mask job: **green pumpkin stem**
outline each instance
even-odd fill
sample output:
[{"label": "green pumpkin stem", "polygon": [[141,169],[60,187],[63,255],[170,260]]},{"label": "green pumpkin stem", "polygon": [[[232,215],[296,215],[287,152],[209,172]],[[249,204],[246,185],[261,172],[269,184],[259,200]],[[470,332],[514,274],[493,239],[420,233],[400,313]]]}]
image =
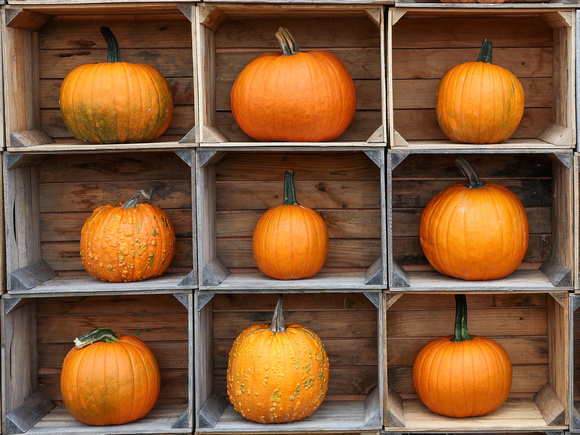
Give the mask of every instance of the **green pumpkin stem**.
[{"label": "green pumpkin stem", "polygon": [[481,48],[477,61],[480,62],[492,63],[493,57],[493,45],[491,41],[484,38]]},{"label": "green pumpkin stem", "polygon": [[284,200],[282,205],[300,205],[297,201],[296,196],[294,176],[294,171],[290,170],[285,171],[284,188]]},{"label": "green pumpkin stem", "polygon": [[286,330],[284,321],[284,317],[282,309],[283,301],[283,295],[279,294],[277,303],[270,328],[271,331],[275,333],[283,332]]},{"label": "green pumpkin stem", "polygon": [[119,45],[114,35],[109,27],[104,26],[100,28],[100,30],[106,41],[107,45],[107,62],[113,63],[121,61]]},{"label": "green pumpkin stem", "polygon": [[147,200],[151,199],[152,195],[152,190],[147,191],[143,190],[140,190],[134,194],[129,200],[122,205],[122,208],[125,209],[133,207],[138,203],[139,198],[142,194]]},{"label": "green pumpkin stem", "polygon": [[467,178],[468,182],[465,186],[471,189],[476,189],[482,187],[487,184],[481,181],[480,182],[478,175],[470,164],[462,157],[458,157],[455,161],[465,177]]},{"label": "green pumpkin stem", "polygon": [[456,308],[456,314],[454,332],[454,338],[450,341],[455,342],[469,341],[473,339],[469,336],[467,322],[467,307],[466,298],[465,294],[455,294]]},{"label": "green pumpkin stem", "polygon": [[278,31],[275,35],[279,42],[283,52],[283,55],[286,56],[292,55],[297,53],[300,51],[294,39],[290,33],[286,28],[280,27]]},{"label": "green pumpkin stem", "polygon": [[104,327],[95,329],[79,337],[75,338],[74,343],[76,348],[80,349],[87,346],[99,341],[107,343],[111,343],[119,341],[115,333],[109,328]]}]

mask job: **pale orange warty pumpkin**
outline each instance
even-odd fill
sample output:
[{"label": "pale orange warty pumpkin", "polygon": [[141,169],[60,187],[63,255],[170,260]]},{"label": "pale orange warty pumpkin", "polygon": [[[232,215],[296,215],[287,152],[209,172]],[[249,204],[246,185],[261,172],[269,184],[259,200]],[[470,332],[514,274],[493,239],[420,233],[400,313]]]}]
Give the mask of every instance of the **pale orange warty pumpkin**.
[{"label": "pale orange warty pumpkin", "polygon": [[235,341],[230,352],[227,373],[227,392],[234,409],[247,419],[261,423],[281,423],[301,420],[312,414],[322,403],[328,387],[329,363],[325,349],[319,337],[311,330],[299,324],[284,325],[282,310],[282,297],[280,295],[271,325],[263,324],[251,326],[242,332]]},{"label": "pale orange warty pumpkin", "polygon": [[261,272],[268,276],[283,280],[307,278],[317,274],[325,263],[328,253],[329,238],[327,226],[322,217],[316,211],[297,203],[293,171],[286,171],[284,183],[284,199],[283,204],[265,212],[258,221],[253,234],[253,254],[257,265]]},{"label": "pale orange warty pumpkin", "polygon": [[231,106],[233,115],[239,127],[252,138],[262,141],[302,141],[307,142],[330,141],[342,134],[350,124],[356,109],[356,94],[352,77],[343,63],[334,55],[324,50],[300,51],[291,35],[286,29],[281,28],[276,34],[283,51],[282,55],[275,53],[266,53],[259,56],[249,63],[238,76],[231,91]]},{"label": "pale orange warty pumpkin", "polygon": [[497,409],[508,397],[512,382],[512,368],[510,359],[506,351],[495,341],[485,337],[469,336],[467,325],[467,308],[465,295],[455,295],[456,305],[455,335],[436,339],[428,343],[419,351],[413,366],[413,379],[415,388],[422,402],[433,412],[450,417],[469,417],[485,415]]},{"label": "pale orange warty pumpkin", "polygon": [[104,281],[117,282],[126,282],[139,281],[159,276],[168,268],[174,255],[176,239],[172,224],[167,215],[162,209],[154,205],[137,203],[139,196],[143,195],[150,199],[150,194],[140,190],[126,203],[121,202],[116,205],[110,204],[97,207],[85,222],[81,231],[80,252],[82,263],[89,274]]},{"label": "pale orange warty pumpkin", "polygon": [[75,339],[75,346],[67,355],[63,363],[61,375],[61,390],[64,403],[69,413],[78,421],[91,425],[119,425],[137,420],[145,416],[152,408],[156,402],[160,391],[160,373],[156,358],[147,345],[137,337],[118,335],[108,328],[99,328]]},{"label": "pale orange warty pumpkin", "polygon": [[529,236],[527,215],[521,202],[515,194],[508,189],[495,183],[484,183],[479,180],[475,171],[462,157],[455,160],[468,180],[467,184],[454,184],[436,195],[423,210],[420,223],[420,242],[427,260],[439,272],[446,275],[467,280],[485,280],[502,278],[512,273],[522,261],[527,251]]},{"label": "pale orange warty pumpkin", "polygon": [[172,93],[169,84],[160,71],[148,64],[121,62],[118,44],[109,28],[104,27],[100,30],[106,38],[108,49],[108,61],[103,63],[81,65],[70,71],[64,79],[60,89],[59,101],[61,113],[65,124],[70,133],[77,138],[90,143],[107,143],[148,142],[162,135],[169,125],[173,110]]},{"label": "pale orange warty pumpkin", "polygon": [[492,44],[490,40],[484,39],[478,61],[462,63],[450,69],[441,80],[437,89],[436,104],[437,119],[441,128],[447,137],[453,141],[459,143],[493,144],[506,141],[516,130],[522,118],[524,109],[524,92],[521,84],[515,75],[508,70],[500,66],[492,64]]}]

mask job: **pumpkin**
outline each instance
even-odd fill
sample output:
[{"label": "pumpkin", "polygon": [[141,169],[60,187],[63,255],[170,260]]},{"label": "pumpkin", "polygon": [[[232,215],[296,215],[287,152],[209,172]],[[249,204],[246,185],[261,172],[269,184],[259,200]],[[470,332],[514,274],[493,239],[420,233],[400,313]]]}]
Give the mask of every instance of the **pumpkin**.
[{"label": "pumpkin", "polygon": [[469,335],[467,325],[467,307],[465,295],[455,295],[456,307],[455,334],[450,336],[437,338],[423,346],[416,357],[413,367],[413,380],[416,391],[424,405],[435,413],[452,417],[469,417],[485,415],[497,409],[508,397],[512,382],[512,366],[507,352],[495,341],[489,338]]},{"label": "pumpkin", "polygon": [[283,280],[307,278],[316,274],[323,266],[327,257],[329,240],[328,229],[322,217],[315,211],[298,203],[296,199],[294,176],[294,171],[286,171],[284,182],[284,199],[282,204],[265,212],[260,218],[254,230],[253,237],[253,256],[260,271],[270,277]]},{"label": "pumpkin", "polygon": [[456,143],[492,144],[505,141],[515,132],[522,118],[524,109],[524,93],[521,83],[513,73],[503,67],[492,64],[493,48],[491,41],[484,39],[477,62],[465,62],[450,69],[443,77],[438,86],[436,98],[436,111],[438,123],[446,136]]},{"label": "pumpkin", "polygon": [[77,420],[89,425],[118,425],[134,421],[143,417],[152,409],[158,398],[160,387],[160,373],[155,356],[146,344],[137,337],[116,334],[108,328],[99,328],[75,339],[75,347],[70,350],[63,362],[61,374],[61,390],[64,403],[69,413]]},{"label": "pumpkin", "polygon": [[502,278],[512,273],[522,261],[527,251],[529,236],[528,220],[523,205],[515,194],[508,189],[496,183],[485,183],[480,181],[475,171],[464,158],[458,158],[456,162],[468,180],[467,184],[458,183],[448,187],[433,197],[424,209],[420,221],[420,241],[424,254],[431,265],[442,274],[467,280],[488,280]]},{"label": "pumpkin", "polygon": [[279,423],[297,421],[309,416],[317,409],[324,399],[328,387],[329,363],[324,346],[318,336],[311,330],[299,324],[285,325],[282,309],[283,298],[280,294],[271,325],[264,324],[254,325],[244,330],[236,339],[230,351],[227,373],[227,394],[235,410],[247,419],[261,423]]},{"label": "pumpkin", "polygon": [[82,264],[90,275],[103,281],[118,282],[126,282],[139,281],[159,276],[168,268],[174,255],[176,238],[173,226],[166,213],[159,206],[137,203],[140,195],[151,198],[151,193],[140,190],[129,201],[116,204],[109,204],[97,207],[85,222],[81,230],[80,253]]},{"label": "pumpkin", "polygon": [[231,91],[231,107],[234,118],[241,130],[258,141],[301,141],[308,142],[329,141],[341,135],[349,125],[354,115],[356,107],[356,94],[352,77],[342,61],[332,54],[323,50],[300,51],[288,29],[280,28],[276,36],[282,48],[282,56],[278,53],[264,53],[257,57],[247,65],[237,77]]},{"label": "pumpkin", "polygon": [[157,69],[150,65],[138,63],[121,62],[118,42],[108,27],[102,27],[101,31],[106,40],[108,49],[108,61],[103,63],[83,64],[70,71],[63,80],[60,90],[59,101],[61,114],[68,131],[78,139],[91,143],[103,143],[147,142],[159,137],[167,128],[171,119],[173,108],[172,92],[166,79]]}]

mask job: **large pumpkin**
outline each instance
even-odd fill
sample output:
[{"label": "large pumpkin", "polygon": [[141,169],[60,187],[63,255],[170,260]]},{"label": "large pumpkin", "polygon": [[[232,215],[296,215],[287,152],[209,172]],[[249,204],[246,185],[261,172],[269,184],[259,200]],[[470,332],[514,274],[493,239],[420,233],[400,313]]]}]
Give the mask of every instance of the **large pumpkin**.
[{"label": "large pumpkin", "polygon": [[422,402],[435,413],[452,417],[469,417],[485,415],[497,409],[508,397],[512,382],[512,366],[507,352],[495,341],[485,337],[469,336],[467,325],[467,308],[465,295],[456,295],[456,308],[455,335],[438,338],[428,343],[419,351],[413,366],[413,380],[415,388]]},{"label": "large pumpkin", "polygon": [[356,107],[356,95],[353,80],[345,65],[334,55],[324,50],[300,51],[290,33],[283,27],[275,34],[282,48],[282,56],[278,53],[264,53],[249,63],[238,76],[231,91],[231,106],[233,115],[239,127],[252,138],[262,141],[301,141],[308,142],[329,141],[341,135],[349,125],[354,115]]},{"label": "large pumpkin", "polygon": [[155,356],[144,342],[137,337],[118,335],[108,328],[98,328],[74,340],[76,345],[67,355],[63,363],[61,375],[61,390],[64,403],[69,413],[77,420],[90,425],[118,425],[137,420],[143,417],[152,409],[158,398],[160,387],[160,373]]},{"label": "large pumpkin", "polygon": [[159,206],[138,203],[139,196],[143,195],[150,199],[150,194],[141,190],[125,203],[121,202],[116,205],[110,204],[97,207],[85,222],[81,230],[80,253],[82,263],[90,275],[104,281],[117,282],[129,282],[143,280],[161,275],[169,266],[174,255],[176,238],[172,224],[165,212]]},{"label": "large pumpkin", "polygon": [[264,324],[254,325],[243,331],[236,339],[230,351],[227,373],[227,392],[234,409],[247,419],[261,423],[280,423],[300,420],[312,414],[322,402],[327,391],[329,372],[329,361],[323,344],[318,336],[311,330],[301,325],[295,324],[285,325],[282,310],[282,297],[280,294],[271,325]]},{"label": "large pumpkin", "polygon": [[59,103],[62,117],[69,132],[77,138],[90,143],[148,142],[160,136],[167,128],[171,119],[173,108],[172,92],[166,79],[157,69],[150,65],[138,63],[121,62],[118,43],[109,28],[103,26],[101,30],[107,42],[108,52],[108,62],[102,63],[81,65],[70,71],[64,79],[60,89]]},{"label": "large pumpkin", "polygon": [[506,141],[516,130],[522,118],[524,109],[524,92],[521,84],[515,75],[508,70],[500,66],[492,64],[492,42],[484,38],[479,57],[476,62],[466,62],[451,68],[440,81],[437,91],[436,102],[436,113],[439,124],[445,135],[453,141],[459,143],[491,144]]},{"label": "large pumpkin", "polygon": [[258,221],[253,234],[253,255],[259,270],[268,276],[281,280],[308,278],[316,274],[323,266],[326,260],[328,252],[329,237],[327,227],[322,217],[316,211],[297,203],[293,171],[286,171],[284,183],[284,199],[283,204],[265,212]]},{"label": "large pumpkin", "polygon": [[420,242],[427,260],[439,272],[446,275],[467,280],[485,280],[502,278],[513,272],[522,261],[527,251],[529,235],[527,215],[522,204],[516,195],[508,189],[498,184],[481,182],[472,167],[461,157],[455,161],[468,179],[468,184],[454,184],[436,195],[427,205],[423,211],[420,223]]}]

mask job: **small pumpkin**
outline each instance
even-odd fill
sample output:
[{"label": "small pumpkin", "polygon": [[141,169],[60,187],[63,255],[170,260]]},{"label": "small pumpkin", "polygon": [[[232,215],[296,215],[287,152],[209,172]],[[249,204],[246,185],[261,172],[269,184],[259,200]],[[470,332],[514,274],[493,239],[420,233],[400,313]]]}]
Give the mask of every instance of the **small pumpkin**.
[{"label": "small pumpkin", "polygon": [[116,334],[109,328],[98,328],[75,339],[75,347],[70,350],[63,362],[61,374],[61,390],[64,403],[68,411],[76,420],[89,425],[119,425],[137,420],[145,416],[152,408],[156,402],[160,391],[160,372],[155,356],[146,344],[137,337]]},{"label": "small pumpkin", "polygon": [[342,61],[330,52],[323,50],[300,51],[294,39],[287,29],[280,28],[275,35],[282,48],[282,56],[278,53],[264,53],[252,60],[237,77],[231,91],[231,107],[234,118],[240,129],[253,138],[260,141],[295,141],[313,142],[333,140],[344,132],[353,118],[356,108],[356,94],[352,77]]},{"label": "small pumpkin", "polygon": [[502,278],[512,273],[522,261],[527,251],[529,236],[527,215],[519,198],[507,188],[495,183],[485,183],[480,181],[475,171],[464,158],[459,158],[455,161],[468,180],[467,184],[456,183],[434,196],[423,210],[420,223],[420,241],[424,254],[431,265],[442,274],[467,280],[486,280]]},{"label": "small pumpkin", "polygon": [[467,304],[465,295],[455,294],[456,304],[455,335],[437,338],[423,346],[416,357],[413,367],[413,380],[415,388],[422,402],[433,412],[450,417],[472,417],[488,414],[502,405],[508,396],[512,385],[512,365],[507,352],[495,341],[489,338],[469,335],[467,324]]},{"label": "small pumpkin", "polygon": [[173,110],[172,92],[164,75],[151,65],[139,63],[121,62],[118,42],[108,27],[101,27],[101,32],[107,41],[108,55],[107,62],[101,63],[80,65],[69,72],[64,79],[60,89],[59,102],[61,114],[66,127],[73,136],[89,143],[101,143],[149,142],[163,134],[169,125]]},{"label": "small pumpkin", "polygon": [[503,142],[510,138],[520,124],[524,110],[524,92],[521,83],[513,73],[503,67],[492,64],[493,48],[491,41],[484,39],[478,59],[474,62],[465,62],[450,69],[442,78],[437,89],[436,104],[436,111],[438,123],[447,137],[457,143],[493,144]]},{"label": "small pumpkin", "polygon": [[284,199],[281,205],[267,211],[260,217],[253,234],[253,256],[260,271],[270,277],[283,280],[307,278],[317,274],[325,263],[328,253],[329,236],[325,221],[315,210],[297,203],[295,188],[294,171],[286,171],[284,182]]},{"label": "small pumpkin", "polygon": [[90,275],[103,281],[118,282],[126,282],[139,281],[159,276],[168,268],[174,255],[176,239],[173,226],[166,213],[156,205],[137,203],[141,194],[150,200],[151,193],[140,190],[129,201],[116,204],[109,204],[97,207],[85,222],[81,230],[80,253],[82,264]]},{"label": "small pumpkin", "polygon": [[236,339],[230,351],[227,373],[227,394],[235,410],[247,419],[261,423],[281,423],[301,420],[312,414],[322,403],[328,387],[329,363],[325,349],[319,337],[311,330],[299,324],[285,325],[282,309],[283,298],[280,294],[271,325],[264,324],[254,325],[244,330]]}]

